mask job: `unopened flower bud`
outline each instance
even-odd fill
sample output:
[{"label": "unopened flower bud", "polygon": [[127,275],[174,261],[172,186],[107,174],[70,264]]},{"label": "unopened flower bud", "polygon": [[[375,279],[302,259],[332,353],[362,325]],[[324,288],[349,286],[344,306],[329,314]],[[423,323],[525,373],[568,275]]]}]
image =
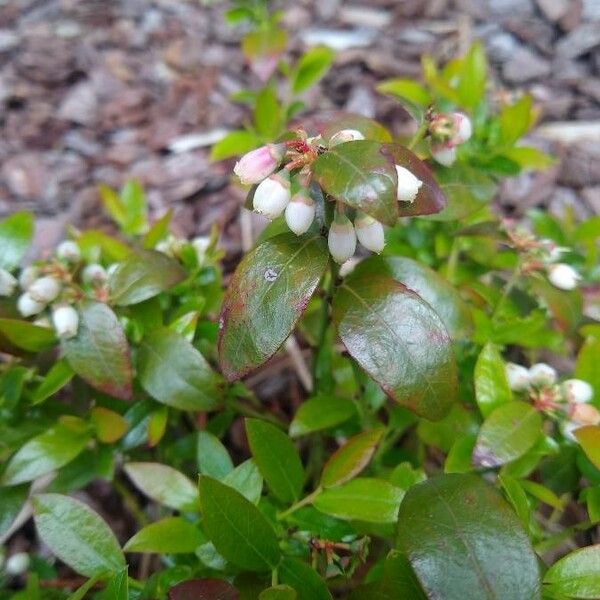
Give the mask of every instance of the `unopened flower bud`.
[{"label": "unopened flower bud", "polygon": [[600,423],[600,411],[594,406],[590,404],[574,404],[570,413],[570,420],[575,423],[579,424],[581,426],[592,425],[596,425]]},{"label": "unopened flower bud", "polygon": [[56,299],[59,294],[61,289],[61,285],[59,280],[52,276],[44,276],[34,281],[30,286],[27,293],[35,300],[42,303],[49,303]]},{"label": "unopened flower bud", "polygon": [[19,276],[19,286],[23,291],[27,291],[31,285],[35,280],[39,278],[40,272],[39,268],[34,266],[26,266],[21,272]]},{"label": "unopened flower bud", "polygon": [[5,571],[8,575],[13,576],[17,576],[21,575],[26,572],[29,568],[30,564],[30,559],[28,554],[24,552],[18,552],[9,557],[6,561],[5,567]]},{"label": "unopened flower bud", "polygon": [[52,313],[52,319],[55,330],[58,336],[64,338],[69,338],[74,337],[77,333],[79,322],[79,317],[77,311],[71,306],[63,305],[55,308]]},{"label": "unopened flower bud", "polygon": [[101,285],[107,281],[108,276],[107,272],[101,264],[93,263],[88,265],[83,269],[82,276],[82,281],[87,284],[96,285]]},{"label": "unopened flower bud", "polygon": [[296,235],[301,235],[307,232],[314,220],[316,209],[315,203],[307,192],[300,191],[293,196],[290,201],[285,210],[285,219],[288,226]]},{"label": "unopened flower bud", "polygon": [[551,386],[557,381],[557,373],[555,369],[546,363],[536,363],[529,368],[529,380],[532,386]]},{"label": "unopened flower bud", "polygon": [[433,146],[431,150],[433,158],[439,163],[444,166],[449,167],[455,163],[457,156],[457,152],[455,147],[451,147],[446,145],[441,145],[439,146]]},{"label": "unopened flower bud", "polygon": [[529,370],[523,366],[510,362],[506,364],[506,373],[510,389],[514,391],[524,391],[528,389],[530,384],[529,374]]},{"label": "unopened flower bud", "polygon": [[564,263],[558,263],[548,267],[548,278],[551,284],[559,289],[568,291],[573,290],[576,288],[581,277],[575,269],[569,265]]},{"label": "unopened flower bud", "polygon": [[330,139],[329,143],[329,147],[331,148],[339,144],[359,140],[364,140],[365,138],[363,134],[359,131],[354,129],[344,129],[334,134]]},{"label": "unopened flower bud", "polygon": [[199,263],[203,261],[206,255],[206,252],[210,246],[211,242],[210,237],[206,236],[199,236],[194,238],[191,242],[191,244],[195,251],[197,259]]},{"label": "unopened flower bud", "polygon": [[358,240],[364,248],[376,253],[381,253],[385,245],[385,237],[383,225],[372,217],[364,213],[359,212],[354,222],[355,229]]},{"label": "unopened flower bud", "polygon": [[272,220],[280,216],[284,211],[290,200],[290,179],[288,170],[282,169],[277,173],[270,176],[259,184],[255,191],[253,199],[253,207],[256,212],[265,216]]},{"label": "unopened flower bud", "polygon": [[397,200],[399,201],[412,203],[416,198],[420,189],[423,184],[423,182],[416,177],[411,171],[399,165],[395,165],[398,179],[397,194]]},{"label": "unopened flower bud", "polygon": [[236,164],[234,168],[234,172],[243,184],[257,184],[273,173],[283,158],[285,153],[285,144],[267,144],[244,155]]},{"label": "unopened flower bud", "polygon": [[39,313],[43,311],[46,307],[46,303],[35,300],[29,293],[30,292],[26,292],[20,296],[17,301],[17,308],[20,314],[24,317],[28,317]]},{"label": "unopened flower bud", "polygon": [[81,252],[79,246],[74,242],[70,240],[65,240],[58,245],[56,251],[57,257],[71,263],[75,263],[79,261],[81,257]]},{"label": "unopened flower bud", "polygon": [[44,315],[35,319],[32,324],[41,327],[48,328],[52,328],[52,324],[48,317]]},{"label": "unopened flower bud", "polygon": [[472,122],[468,116],[460,112],[456,112],[451,115],[454,122],[454,135],[452,139],[453,145],[458,145],[464,143],[470,139],[472,135]]},{"label": "unopened flower bud", "polygon": [[354,255],[356,248],[356,234],[353,226],[351,222],[347,217],[336,212],[334,219],[330,227],[328,237],[328,244],[329,250],[333,258],[337,263],[342,264]]},{"label": "unopened flower bud", "polygon": [[4,269],[0,268],[0,296],[11,296],[14,292],[17,286],[17,280],[11,273]]},{"label": "unopened flower bud", "polygon": [[586,381],[578,379],[570,379],[563,382],[561,387],[563,395],[567,402],[576,404],[583,403],[587,403],[592,400],[594,393],[592,386]]}]

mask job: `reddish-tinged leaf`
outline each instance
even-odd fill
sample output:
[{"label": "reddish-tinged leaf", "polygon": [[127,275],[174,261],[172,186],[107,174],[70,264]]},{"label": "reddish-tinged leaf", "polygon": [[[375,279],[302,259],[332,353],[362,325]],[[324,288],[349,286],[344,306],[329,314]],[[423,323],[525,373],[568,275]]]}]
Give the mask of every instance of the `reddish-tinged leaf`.
[{"label": "reddish-tinged leaf", "polygon": [[247,254],[236,269],[224,299],[220,320],[219,359],[222,372],[230,380],[238,379],[268,360],[286,340],[304,311],[328,264],[328,256],[325,240],[319,236],[310,235],[298,237],[291,233],[270,238]]},{"label": "reddish-tinged leaf", "polygon": [[600,426],[588,426],[582,427],[574,431],[574,434],[590,461],[600,470]]},{"label": "reddish-tinged leaf", "polygon": [[382,151],[392,163],[403,167],[409,170],[423,183],[414,202],[398,202],[400,217],[435,214],[443,210],[447,203],[446,197],[435,180],[432,172],[427,165],[416,156],[413,152],[398,144],[384,144]]},{"label": "reddish-tinged leaf", "polygon": [[78,375],[93,387],[112,396],[126,400],[130,399],[132,394],[132,370],[128,343],[123,330],[115,314],[106,304],[93,301],[83,301],[80,308],[80,320],[78,334],[70,339],[63,340],[62,347],[69,364]]},{"label": "reddish-tinged leaf", "polygon": [[364,270],[358,270],[346,278],[336,292],[333,302],[333,319],[342,340],[348,351],[363,369],[397,402],[419,415],[432,420],[438,420],[447,415],[456,397],[457,389],[457,373],[450,338],[441,319],[429,305],[415,293],[385,274],[371,273]]},{"label": "reddish-tinged leaf", "polygon": [[207,578],[207,579],[192,580],[183,582],[170,589],[168,596],[168,600],[239,600],[239,594],[235,588],[226,581],[218,579]]}]

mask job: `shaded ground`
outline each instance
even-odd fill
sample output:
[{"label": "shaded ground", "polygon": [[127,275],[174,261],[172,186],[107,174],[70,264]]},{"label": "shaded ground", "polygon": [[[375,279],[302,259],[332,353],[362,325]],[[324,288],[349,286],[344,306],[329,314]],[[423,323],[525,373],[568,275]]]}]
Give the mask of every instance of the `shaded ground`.
[{"label": "shaded ground", "polygon": [[[233,256],[240,250],[237,213],[241,194],[227,185],[230,164],[209,164],[207,143],[244,121],[245,109],[228,101],[229,95],[240,88],[259,84],[244,66],[238,43],[242,30],[229,28],[222,19],[223,3],[206,6],[199,0],[3,0],[0,4],[0,215],[19,209],[32,209],[42,217],[39,245],[52,245],[65,223],[92,225],[102,219],[95,186],[101,181],[118,187],[127,177],[137,177],[148,190],[151,207],[158,215],[168,207],[175,208],[175,226],[183,236],[203,232],[215,221],[223,227],[225,245]],[[311,110],[341,107],[378,118],[397,131],[406,126],[405,115],[393,101],[376,96],[374,84],[390,76],[418,76],[420,55],[426,51],[444,59],[464,50],[475,36],[485,40],[499,84],[510,90],[526,88],[534,95],[542,110],[542,122],[579,120],[582,126],[549,127],[542,136],[547,139],[571,138],[564,149],[554,144],[551,148],[565,159],[561,165],[541,175],[526,175],[507,184],[499,200],[511,210],[521,211],[535,205],[547,205],[557,212],[572,204],[581,215],[600,211],[600,4],[599,0],[382,0],[351,3],[334,0],[286,2],[284,22],[292,31],[293,52],[318,42],[341,44],[335,67],[323,82],[323,94],[311,90],[307,99]],[[188,134],[203,134],[204,140],[193,137],[190,149]]]}]

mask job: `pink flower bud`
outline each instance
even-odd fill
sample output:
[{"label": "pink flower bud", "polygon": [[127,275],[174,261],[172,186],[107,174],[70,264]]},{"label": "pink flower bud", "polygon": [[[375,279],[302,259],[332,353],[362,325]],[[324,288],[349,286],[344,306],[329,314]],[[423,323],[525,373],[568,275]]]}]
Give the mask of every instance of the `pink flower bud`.
[{"label": "pink flower bud", "polygon": [[433,158],[439,163],[444,166],[449,167],[455,163],[457,156],[456,148],[445,144],[443,145],[433,146],[431,150]]},{"label": "pink flower bud", "polygon": [[95,285],[100,285],[106,282],[108,278],[108,274],[102,265],[94,263],[88,265],[83,269],[82,276],[82,281],[85,283]]},{"label": "pink flower bud", "polygon": [[244,155],[236,164],[234,168],[234,172],[243,184],[257,184],[273,173],[283,158],[285,151],[285,144],[267,144]]},{"label": "pink flower bud", "polygon": [[328,244],[329,250],[333,258],[337,263],[342,264],[353,256],[356,249],[356,234],[353,226],[351,222],[347,217],[336,212],[334,219],[330,227],[328,238]]},{"label": "pink flower bud", "polygon": [[52,317],[53,324],[56,332],[59,337],[66,338],[74,337],[77,333],[79,322],[79,317],[77,311],[71,306],[64,305],[58,307],[53,310]]},{"label": "pink flower bud", "polygon": [[280,216],[287,206],[290,200],[290,178],[289,173],[286,169],[282,169],[277,173],[270,176],[262,181],[258,186],[255,191],[253,199],[253,208],[257,213],[262,214],[270,219],[274,219]]},{"label": "pink flower bud", "polygon": [[383,225],[372,217],[364,213],[359,212],[354,222],[355,229],[358,240],[364,248],[371,251],[379,254],[384,249],[385,243],[385,237]]},{"label": "pink flower bud", "polygon": [[452,140],[452,145],[459,145],[469,140],[472,135],[472,122],[468,116],[460,112],[456,112],[451,115],[454,122],[454,134]]},{"label": "pink flower bud", "polygon": [[302,235],[309,229],[314,220],[316,209],[314,202],[307,192],[297,192],[291,199],[285,210],[285,219],[288,226],[296,235]]},{"label": "pink flower bud", "polygon": [[568,291],[573,290],[576,288],[581,277],[574,268],[567,264],[562,263],[558,263],[548,267],[548,279],[552,285],[559,289]]},{"label": "pink flower bud", "polygon": [[574,404],[570,414],[571,421],[580,425],[581,426],[592,425],[596,425],[600,423],[600,411],[594,406],[590,404]]},{"label": "pink flower bud", "polygon": [[339,144],[359,140],[364,140],[365,138],[363,134],[359,131],[354,129],[344,129],[334,134],[330,139],[329,143],[329,147],[331,148]]},{"label": "pink flower bud", "polygon": [[43,303],[49,303],[56,299],[60,292],[61,286],[59,280],[51,276],[44,276],[34,281],[29,287],[28,292],[31,297],[38,302]]},{"label": "pink flower bud", "polygon": [[398,180],[397,191],[397,200],[399,201],[412,203],[416,198],[420,189],[423,184],[423,182],[416,177],[411,171],[399,165],[395,165]]}]

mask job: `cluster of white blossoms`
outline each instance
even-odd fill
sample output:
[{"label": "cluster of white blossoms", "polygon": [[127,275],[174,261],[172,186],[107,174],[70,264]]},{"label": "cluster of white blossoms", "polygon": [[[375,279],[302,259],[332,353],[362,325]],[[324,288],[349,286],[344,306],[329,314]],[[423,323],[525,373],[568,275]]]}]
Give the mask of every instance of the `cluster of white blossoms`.
[{"label": "cluster of white blossoms", "polygon": [[[290,171],[298,165],[293,160],[283,168],[279,168],[286,154],[286,144],[268,144],[246,154],[236,163],[234,171],[243,184],[257,185],[253,197],[253,207],[254,211],[272,220],[283,215],[289,229],[297,235],[301,235],[307,232],[315,219],[316,206],[307,187],[301,184],[302,174],[292,181]],[[370,251],[380,254],[385,244],[385,237],[383,225],[372,217],[361,211],[356,211],[353,223],[345,213],[345,206],[338,202],[328,234],[328,246],[333,259],[341,265],[355,254],[357,242]],[[395,165],[398,181],[396,195],[399,202],[414,202],[423,183],[405,167]],[[331,137],[328,148],[351,141],[363,140],[364,136],[359,130],[346,129],[338,132]],[[307,139],[305,147],[310,148],[315,139]]]},{"label": "cluster of white blossoms", "polygon": [[573,378],[558,383],[558,375],[555,369],[546,363],[536,363],[529,368],[513,363],[506,363],[506,373],[510,388],[516,392],[527,394],[539,410],[555,415],[560,415],[563,434],[569,439],[574,440],[573,432],[583,426],[600,424],[600,411],[591,404],[594,394],[592,386],[586,381]]},{"label": "cluster of white blossoms", "polygon": [[433,158],[439,163],[445,166],[449,167],[456,161],[457,155],[457,147],[469,140],[473,132],[472,123],[468,115],[458,112],[448,114],[440,113],[434,115],[429,124],[428,130],[431,140],[431,150]]},{"label": "cluster of white blossoms", "polygon": [[155,247],[155,250],[173,258],[179,258],[184,250],[189,246],[192,248],[196,256],[196,259],[199,265],[203,264],[207,256],[207,252],[212,244],[211,236],[199,236],[189,240],[177,237],[169,234],[166,238],[158,242]]}]

